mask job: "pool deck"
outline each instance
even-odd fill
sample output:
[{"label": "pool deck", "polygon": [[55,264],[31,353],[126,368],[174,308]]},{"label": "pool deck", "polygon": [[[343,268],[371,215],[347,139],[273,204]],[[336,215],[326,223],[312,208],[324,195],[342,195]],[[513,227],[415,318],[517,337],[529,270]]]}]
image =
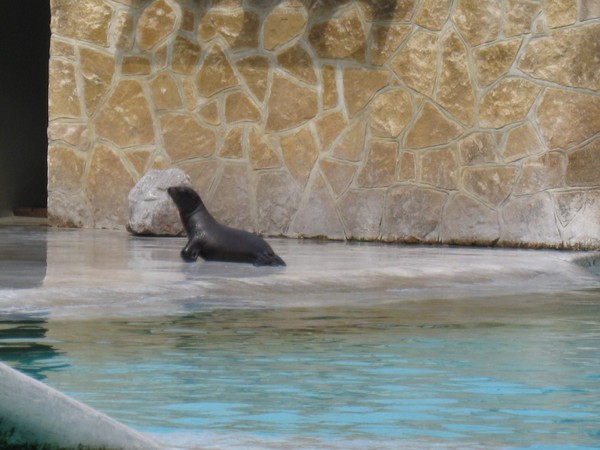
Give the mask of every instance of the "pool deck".
[{"label": "pool deck", "polygon": [[395,245],[375,243],[354,243],[280,239],[268,239],[274,249],[288,264],[285,268],[257,267],[245,264],[210,262],[184,263],[178,254],[185,243],[185,238],[135,237],[124,231],[77,229],[55,229],[42,226],[4,225],[0,224],[0,316],[38,313],[59,318],[109,317],[176,314],[197,310],[247,308],[283,308],[381,304],[428,299],[461,299],[506,296],[598,288],[598,275],[575,261],[587,261],[588,266],[599,260],[598,253],[566,251]]}]

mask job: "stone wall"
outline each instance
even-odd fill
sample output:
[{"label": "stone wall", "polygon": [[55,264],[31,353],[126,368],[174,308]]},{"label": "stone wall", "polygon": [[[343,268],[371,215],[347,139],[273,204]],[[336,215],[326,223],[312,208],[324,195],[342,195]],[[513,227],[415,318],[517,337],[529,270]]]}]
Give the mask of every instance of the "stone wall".
[{"label": "stone wall", "polygon": [[600,242],[600,7],[596,0],[179,0],[52,0],[49,118],[49,212],[51,223],[62,226],[122,228],[127,220],[127,193],[144,172],[152,168],[178,167],[186,171],[216,217],[230,225],[269,235],[345,238],[388,241],[599,248]]}]

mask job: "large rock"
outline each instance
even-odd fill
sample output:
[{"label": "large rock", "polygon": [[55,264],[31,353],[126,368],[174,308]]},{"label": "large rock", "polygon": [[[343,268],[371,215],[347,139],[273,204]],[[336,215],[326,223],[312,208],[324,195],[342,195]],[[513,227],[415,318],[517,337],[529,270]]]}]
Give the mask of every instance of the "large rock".
[{"label": "large rock", "polygon": [[151,170],[143,176],[129,193],[128,197],[129,205],[129,219],[127,223],[127,230],[133,234],[142,235],[179,235],[183,233],[183,228],[176,207],[168,195],[167,188],[171,186],[182,185],[191,186],[190,178],[181,169],[169,169],[167,170]]}]

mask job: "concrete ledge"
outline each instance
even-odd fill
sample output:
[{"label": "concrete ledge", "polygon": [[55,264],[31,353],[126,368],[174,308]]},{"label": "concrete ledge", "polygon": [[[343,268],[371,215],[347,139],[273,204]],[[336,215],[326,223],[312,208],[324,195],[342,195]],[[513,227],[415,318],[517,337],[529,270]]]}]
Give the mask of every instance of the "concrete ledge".
[{"label": "concrete ledge", "polygon": [[151,450],[165,448],[153,440],[105,415],[5,365],[0,362],[0,448],[89,449],[136,449]]}]

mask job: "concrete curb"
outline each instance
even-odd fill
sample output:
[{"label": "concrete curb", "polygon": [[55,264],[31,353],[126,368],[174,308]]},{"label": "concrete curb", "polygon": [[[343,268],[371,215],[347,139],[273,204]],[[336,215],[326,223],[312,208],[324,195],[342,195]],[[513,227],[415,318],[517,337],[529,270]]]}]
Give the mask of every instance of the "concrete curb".
[{"label": "concrete curb", "polygon": [[164,448],[155,441],[103,414],[5,365],[0,362],[0,448],[7,446],[38,446],[47,449],[57,448],[64,449],[123,449],[158,450]]}]

